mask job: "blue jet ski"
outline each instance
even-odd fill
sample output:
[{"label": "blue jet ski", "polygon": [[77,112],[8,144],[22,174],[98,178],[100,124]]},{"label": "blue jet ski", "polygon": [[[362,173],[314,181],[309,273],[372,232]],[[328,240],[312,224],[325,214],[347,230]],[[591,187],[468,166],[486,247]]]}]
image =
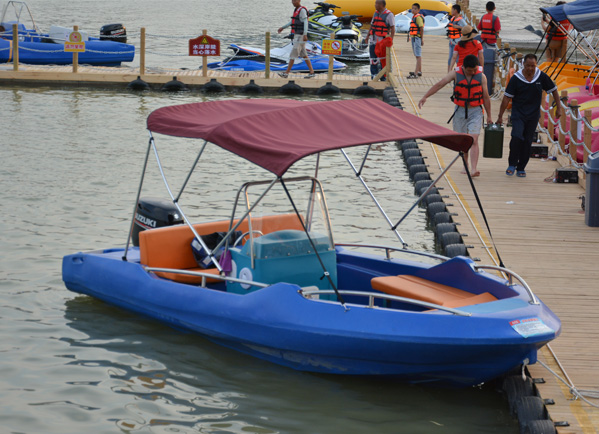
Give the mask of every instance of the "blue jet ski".
[{"label": "blue jet ski", "polygon": [[[208,68],[217,70],[240,71],[261,71],[265,70],[265,50],[252,47],[245,47],[233,44],[228,47],[233,50],[233,54],[222,61],[209,63]],[[285,71],[289,60],[289,55],[293,45],[290,43],[282,47],[272,49],[270,53],[270,69],[273,71]],[[307,42],[306,49],[315,72],[324,72],[328,71],[329,60],[328,56],[319,54],[321,49],[317,43]],[[303,59],[297,59],[292,68],[292,72],[309,72],[309,68]],[[347,64],[335,60],[333,64],[333,71],[339,71],[345,69]]]}]

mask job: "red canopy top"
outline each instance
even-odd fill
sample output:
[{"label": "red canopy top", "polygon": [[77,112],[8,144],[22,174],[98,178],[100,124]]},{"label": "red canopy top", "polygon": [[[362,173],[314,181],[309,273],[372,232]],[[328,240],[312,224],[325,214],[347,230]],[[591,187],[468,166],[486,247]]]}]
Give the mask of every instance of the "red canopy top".
[{"label": "red canopy top", "polygon": [[152,112],[148,118],[147,125],[150,131],[172,136],[204,139],[236,154],[279,176],[283,175],[295,162],[309,155],[324,151],[360,145],[400,140],[420,138],[457,151],[468,151],[473,141],[469,135],[457,133],[405,112],[376,99],[337,100],[333,101],[302,101],[279,99],[252,99],[248,100],[223,100],[163,107]]}]

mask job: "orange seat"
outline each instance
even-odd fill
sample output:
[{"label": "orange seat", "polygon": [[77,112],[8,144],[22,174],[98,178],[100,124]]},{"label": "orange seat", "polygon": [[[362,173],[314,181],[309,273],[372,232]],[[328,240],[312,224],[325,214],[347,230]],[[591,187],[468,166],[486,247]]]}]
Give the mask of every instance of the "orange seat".
[{"label": "orange seat", "polygon": [[373,278],[371,281],[372,288],[381,292],[392,295],[433,303],[439,305],[453,308],[488,302],[497,300],[493,295],[487,292],[476,295],[466,291],[456,288],[434,282],[419,277],[408,275],[401,275],[397,276],[385,276]]},{"label": "orange seat", "polygon": [[[207,269],[199,268],[192,252],[191,245],[194,235],[190,228],[186,225],[177,225],[143,231],[139,235],[140,263],[149,267],[177,269],[215,274],[219,272],[215,269]],[[302,230],[302,225],[295,214],[278,215],[252,218],[252,229],[260,231],[264,234],[285,229],[295,229]],[[199,235],[205,235],[217,232],[226,232],[229,228],[229,220],[203,223],[194,225],[194,228]],[[159,276],[182,283],[198,284],[202,282],[202,277],[175,273],[156,272]],[[248,231],[247,219],[236,229],[244,232]],[[217,282],[221,280],[208,278],[207,282]]]}]

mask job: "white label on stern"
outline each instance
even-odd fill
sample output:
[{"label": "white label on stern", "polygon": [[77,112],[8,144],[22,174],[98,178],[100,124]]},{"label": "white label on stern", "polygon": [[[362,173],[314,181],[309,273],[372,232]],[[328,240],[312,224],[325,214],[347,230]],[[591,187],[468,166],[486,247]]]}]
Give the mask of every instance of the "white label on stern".
[{"label": "white label on stern", "polygon": [[541,320],[538,318],[527,318],[525,319],[515,320],[510,322],[510,324],[516,332],[525,338],[542,334],[555,332]]}]

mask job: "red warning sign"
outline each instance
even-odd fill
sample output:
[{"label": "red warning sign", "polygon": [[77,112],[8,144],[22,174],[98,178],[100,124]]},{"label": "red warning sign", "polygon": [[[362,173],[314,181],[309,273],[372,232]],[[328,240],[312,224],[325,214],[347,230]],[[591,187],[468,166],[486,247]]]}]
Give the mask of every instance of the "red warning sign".
[{"label": "red warning sign", "polygon": [[203,35],[193,39],[189,39],[189,56],[220,56],[220,41],[211,37],[207,35]]},{"label": "red warning sign", "polygon": [[322,54],[327,55],[342,55],[342,41],[334,39],[322,39]]}]

